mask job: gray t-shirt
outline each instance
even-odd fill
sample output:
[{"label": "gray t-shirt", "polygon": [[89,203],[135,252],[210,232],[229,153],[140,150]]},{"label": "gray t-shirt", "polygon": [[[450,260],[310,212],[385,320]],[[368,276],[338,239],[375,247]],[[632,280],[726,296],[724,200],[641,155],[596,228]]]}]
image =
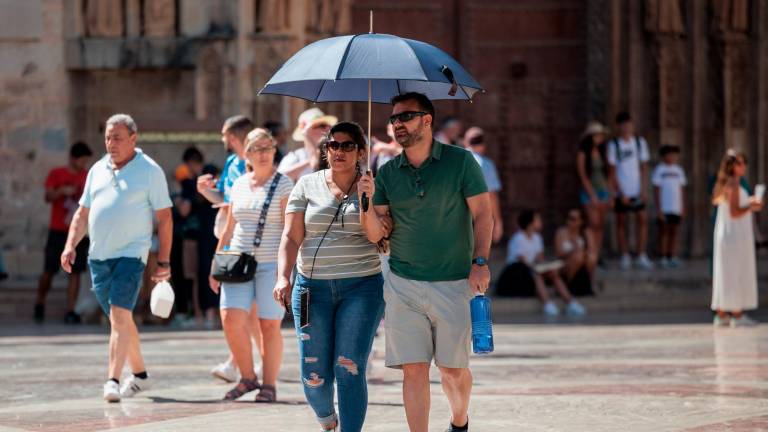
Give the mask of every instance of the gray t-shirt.
[{"label": "gray t-shirt", "polygon": [[[305,237],[300,249],[297,264],[298,272],[304,276],[323,280],[370,276],[381,272],[380,262],[376,247],[367,238],[360,223],[360,208],[357,195],[353,194],[343,202],[339,202],[331,192],[325,180],[325,170],[302,176],[291,193],[285,213],[304,213],[305,229]],[[316,256],[313,270],[313,258],[316,252]]]}]

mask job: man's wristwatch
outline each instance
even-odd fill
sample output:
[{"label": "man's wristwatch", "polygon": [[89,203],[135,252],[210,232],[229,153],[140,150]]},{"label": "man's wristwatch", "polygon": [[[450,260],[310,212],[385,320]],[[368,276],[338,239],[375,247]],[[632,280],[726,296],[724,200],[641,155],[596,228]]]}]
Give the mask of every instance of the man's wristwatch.
[{"label": "man's wristwatch", "polygon": [[472,264],[480,266],[486,266],[487,264],[487,260],[486,258],[482,256],[478,256],[472,260]]},{"label": "man's wristwatch", "polygon": [[158,261],[157,266],[158,264],[158,267],[167,269],[170,268],[170,262],[164,261]]}]

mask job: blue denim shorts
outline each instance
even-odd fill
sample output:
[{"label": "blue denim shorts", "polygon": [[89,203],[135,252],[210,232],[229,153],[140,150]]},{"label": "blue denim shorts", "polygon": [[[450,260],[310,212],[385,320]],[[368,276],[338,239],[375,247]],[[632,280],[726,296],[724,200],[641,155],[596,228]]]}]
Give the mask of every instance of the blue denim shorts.
[{"label": "blue denim shorts", "polygon": [[277,278],[277,267],[276,263],[266,263],[258,262],[255,278],[250,281],[241,283],[221,283],[220,309],[236,308],[250,311],[252,303],[256,303],[258,308],[258,314],[261,319],[276,320],[282,320],[285,312],[284,307],[276,302],[273,296],[273,290],[275,286]]},{"label": "blue denim shorts", "polygon": [[122,257],[105,260],[97,260],[89,259],[92,282],[92,290],[95,294],[99,303],[106,315],[109,315],[111,305],[127,309],[132,311],[136,304],[142,281],[145,265],[141,259],[135,258]]}]

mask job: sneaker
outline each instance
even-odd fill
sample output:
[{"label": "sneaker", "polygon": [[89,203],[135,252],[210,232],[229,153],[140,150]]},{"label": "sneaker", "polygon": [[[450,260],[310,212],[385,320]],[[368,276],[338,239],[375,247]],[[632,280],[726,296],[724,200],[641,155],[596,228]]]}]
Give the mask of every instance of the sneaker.
[{"label": "sneaker", "polygon": [[45,306],[42,304],[35,304],[34,308],[34,312],[33,316],[36,323],[41,323],[44,321],[45,311]]},{"label": "sneaker", "polygon": [[121,398],[119,386],[116,382],[112,380],[108,380],[103,386],[103,397],[105,401],[112,402],[119,402]]},{"label": "sneaker", "polygon": [[673,257],[669,258],[669,263],[672,268],[681,268],[683,265],[682,261],[677,257]]},{"label": "sneaker", "polygon": [[660,261],[660,267],[664,269],[669,269],[673,268],[669,259],[665,257],[663,257]]},{"label": "sneaker", "polygon": [[558,307],[554,302],[550,301],[549,301],[544,304],[543,309],[543,314],[546,316],[551,317],[558,316],[560,312]]},{"label": "sneaker", "polygon": [[751,327],[758,326],[759,322],[749,317],[745,313],[741,317],[737,318],[731,318],[730,323],[730,328],[745,327]]},{"label": "sneaker", "polygon": [[581,304],[574,300],[566,306],[566,315],[573,317],[580,317],[586,315],[586,310]]},{"label": "sneaker", "polygon": [[624,254],[621,259],[620,268],[623,270],[630,270],[632,267],[632,260],[629,254]]},{"label": "sneaker", "polygon": [[725,327],[729,326],[730,322],[730,318],[726,316],[726,317],[723,318],[718,315],[715,315],[713,319],[713,326],[716,327]]},{"label": "sneaker", "polygon": [[134,396],[138,393],[147,390],[151,388],[151,381],[149,377],[143,379],[131,374],[125,381],[120,390],[121,397],[129,398]]},{"label": "sneaker", "polygon": [[225,362],[215,366],[211,371],[211,374],[216,378],[218,378],[226,382],[231,383],[235,382],[239,380],[239,372],[237,367],[233,363]]},{"label": "sneaker", "polygon": [[64,320],[66,324],[80,324],[81,322],[81,318],[78,314],[73,311],[69,311],[66,315]]},{"label": "sneaker", "polygon": [[638,257],[636,261],[637,267],[643,270],[651,270],[654,268],[654,264],[652,262],[648,257],[646,254],[643,254]]}]

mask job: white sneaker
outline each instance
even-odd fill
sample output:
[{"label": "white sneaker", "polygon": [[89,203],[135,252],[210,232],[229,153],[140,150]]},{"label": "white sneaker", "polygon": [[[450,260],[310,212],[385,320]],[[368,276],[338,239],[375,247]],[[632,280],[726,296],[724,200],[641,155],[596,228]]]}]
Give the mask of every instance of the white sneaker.
[{"label": "white sneaker", "polygon": [[574,300],[566,306],[566,315],[573,317],[580,317],[586,315],[586,310],[581,304]]},{"label": "white sneaker", "polygon": [[731,318],[730,323],[731,328],[742,327],[751,327],[758,326],[759,322],[749,317],[745,313],[739,318]]},{"label": "white sneaker", "polygon": [[211,374],[216,378],[220,379],[226,382],[231,383],[235,382],[239,380],[239,372],[237,367],[233,364],[229,362],[224,362],[218,365],[211,369]]},{"label": "white sneaker", "polygon": [[713,326],[716,327],[725,327],[729,326],[730,320],[730,318],[726,316],[725,318],[721,318],[719,315],[715,315],[713,319]]},{"label": "white sneaker", "polygon": [[643,270],[651,270],[654,268],[654,264],[652,262],[648,257],[646,254],[641,254],[637,259],[636,263],[639,268]]},{"label": "white sneaker", "polygon": [[623,270],[630,270],[632,267],[632,260],[630,255],[628,254],[624,254],[621,259],[620,268]]},{"label": "white sneaker", "polygon": [[147,390],[151,388],[151,381],[149,377],[145,379],[138,378],[131,374],[125,381],[121,387],[120,392],[122,397],[128,398],[132,397],[138,393]]},{"label": "white sneaker", "polygon": [[112,380],[108,380],[103,386],[103,400],[110,402],[119,402],[121,399],[121,397],[118,383]]},{"label": "white sneaker", "polygon": [[543,314],[546,316],[551,317],[558,316],[560,312],[558,307],[554,302],[550,301],[549,301],[544,304],[543,309]]}]

